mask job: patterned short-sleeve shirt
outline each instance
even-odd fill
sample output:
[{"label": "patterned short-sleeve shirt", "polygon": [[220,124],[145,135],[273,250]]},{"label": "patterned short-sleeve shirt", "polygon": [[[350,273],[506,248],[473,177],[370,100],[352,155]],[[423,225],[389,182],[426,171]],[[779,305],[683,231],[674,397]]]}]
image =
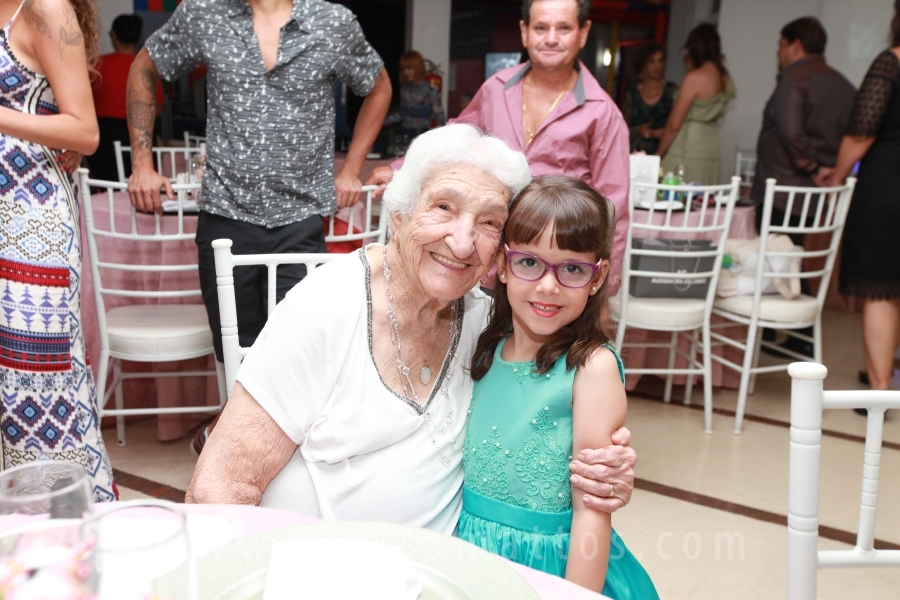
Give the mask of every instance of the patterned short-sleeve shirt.
[{"label": "patterned short-sleeve shirt", "polygon": [[252,10],[245,0],[183,0],[167,23],[147,40],[146,49],[163,78],[171,80],[199,64],[207,64],[207,158],[202,191],[201,209],[210,213],[271,228],[296,222],[313,215],[327,215],[336,211],[334,181],[334,80],[340,79],[359,95],[369,94],[384,62],[366,40],[354,15],[345,7],[320,0],[295,0],[291,16],[281,30],[276,65],[266,72],[252,21]]}]

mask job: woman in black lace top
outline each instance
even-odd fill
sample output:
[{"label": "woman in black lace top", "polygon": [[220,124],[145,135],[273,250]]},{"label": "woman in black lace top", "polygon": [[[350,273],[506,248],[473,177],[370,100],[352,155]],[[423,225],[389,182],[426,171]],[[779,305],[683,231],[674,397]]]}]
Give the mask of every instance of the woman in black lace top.
[{"label": "woman in black lace top", "polygon": [[843,237],[843,251],[840,270],[840,293],[863,299],[863,334],[867,366],[871,388],[877,390],[889,389],[894,354],[900,341],[900,220],[900,0],[895,0],[890,49],[881,53],[872,64],[857,95],[850,123],[841,145],[832,181],[843,182],[856,162],[861,160],[857,184],[849,211]]}]

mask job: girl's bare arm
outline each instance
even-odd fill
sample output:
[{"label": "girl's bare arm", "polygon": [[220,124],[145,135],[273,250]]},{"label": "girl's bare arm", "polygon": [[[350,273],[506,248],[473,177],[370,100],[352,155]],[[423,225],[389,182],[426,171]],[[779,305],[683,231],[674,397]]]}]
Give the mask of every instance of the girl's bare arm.
[{"label": "girl's bare arm", "polygon": [[[599,448],[610,445],[612,433],[624,423],[627,410],[625,390],[621,381],[615,356],[609,350],[601,349],[594,354],[584,367],[578,368],[573,389],[573,455],[586,448]],[[609,557],[611,529],[611,515],[591,509],[585,503],[583,493],[573,486],[572,491],[573,517],[566,573],[566,579],[599,593],[604,585]]]}]

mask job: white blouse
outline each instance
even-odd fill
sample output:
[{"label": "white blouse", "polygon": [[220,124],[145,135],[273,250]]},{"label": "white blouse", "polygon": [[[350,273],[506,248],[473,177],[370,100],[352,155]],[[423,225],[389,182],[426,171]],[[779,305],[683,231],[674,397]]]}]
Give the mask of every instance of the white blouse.
[{"label": "white blouse", "polygon": [[[476,288],[461,298],[457,336],[438,374],[425,408],[391,391],[382,380],[372,357],[371,336],[372,328],[370,270],[364,249],[320,266],[287,294],[273,313],[237,373],[237,379],[299,448],[264,492],[260,505],[287,509],[328,520],[374,520],[426,527],[449,534],[455,529],[461,504],[462,462],[466,417],[472,393],[472,380],[467,371],[478,337],[487,322],[491,299]],[[447,411],[453,411],[450,426],[443,436],[437,429],[446,424]],[[439,391],[446,383],[449,400]],[[439,454],[450,459],[445,465]]]}]

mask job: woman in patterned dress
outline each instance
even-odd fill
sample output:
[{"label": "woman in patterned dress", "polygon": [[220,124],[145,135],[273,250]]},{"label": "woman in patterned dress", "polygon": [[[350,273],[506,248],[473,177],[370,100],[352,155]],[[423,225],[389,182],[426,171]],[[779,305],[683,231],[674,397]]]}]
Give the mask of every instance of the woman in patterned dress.
[{"label": "woman in patterned dress", "polygon": [[0,440],[2,444],[2,469],[37,460],[56,460],[81,463],[91,477],[94,501],[113,500],[117,496],[109,460],[98,428],[95,387],[81,329],[80,294],[81,250],[78,201],[71,174],[80,161],[80,155],[93,153],[99,138],[88,73],[97,56],[96,7],[93,0],[11,0],[0,0],[0,23],[5,24],[0,35],[0,308]]}]

